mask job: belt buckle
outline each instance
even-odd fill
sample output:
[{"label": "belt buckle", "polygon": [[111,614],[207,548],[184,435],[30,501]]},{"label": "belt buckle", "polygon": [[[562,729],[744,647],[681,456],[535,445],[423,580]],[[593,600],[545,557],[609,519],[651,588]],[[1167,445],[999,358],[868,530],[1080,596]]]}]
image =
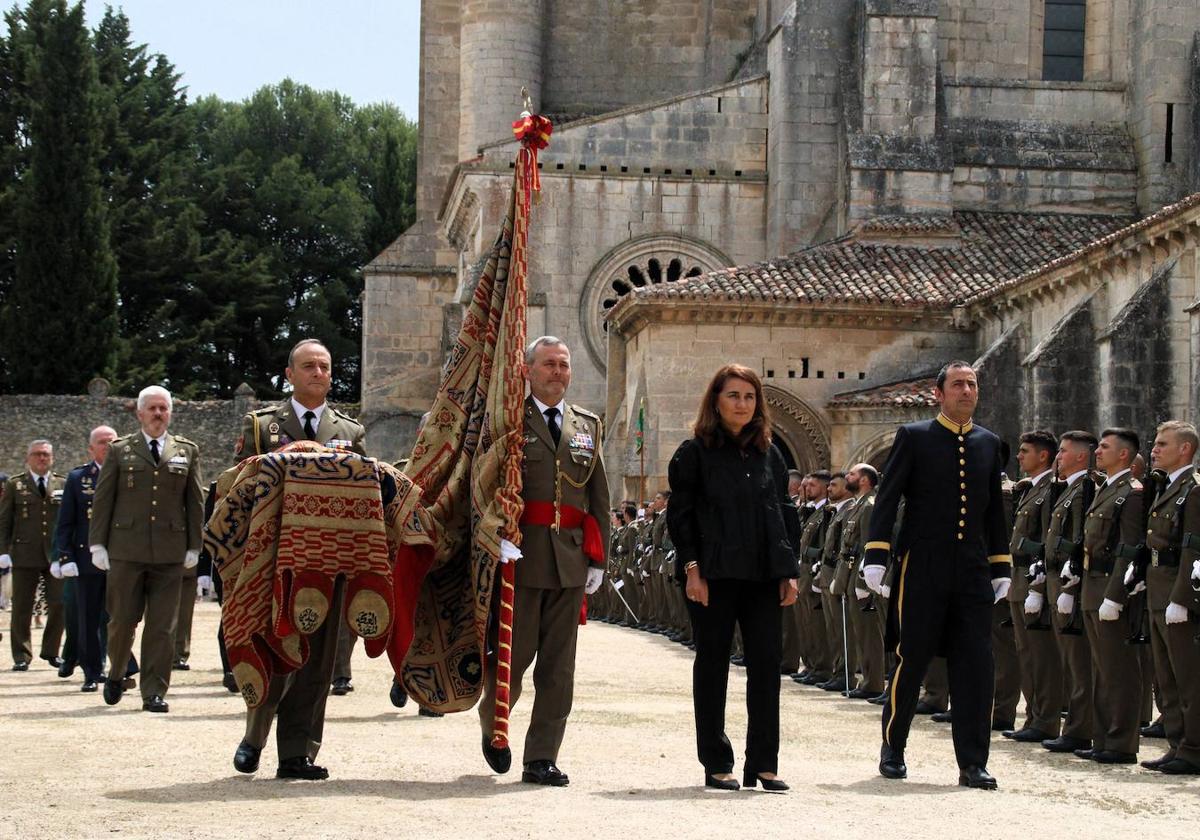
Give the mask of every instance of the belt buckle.
[{"label": "belt buckle", "polygon": [[1151,564],[1154,568],[1159,566],[1159,551],[1155,549],[1151,549]]}]

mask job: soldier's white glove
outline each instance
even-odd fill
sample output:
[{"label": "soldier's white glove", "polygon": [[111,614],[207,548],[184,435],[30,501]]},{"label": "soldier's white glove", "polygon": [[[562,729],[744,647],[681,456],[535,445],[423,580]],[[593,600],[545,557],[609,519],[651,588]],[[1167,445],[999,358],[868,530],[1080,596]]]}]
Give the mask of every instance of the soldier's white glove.
[{"label": "soldier's white glove", "polygon": [[11,556],[8,554],[0,554],[0,569],[11,569],[12,565]]},{"label": "soldier's white glove", "polygon": [[1044,568],[1039,563],[1039,573],[1030,581],[1030,585],[1033,586],[1044,584],[1046,577]]},{"label": "soldier's white glove", "polygon": [[71,561],[61,564],[61,573],[64,578],[74,577],[78,577],[79,573],[78,566],[75,562]]},{"label": "soldier's white glove", "polygon": [[1024,613],[1034,615],[1040,612],[1044,604],[1045,599],[1043,594],[1035,591],[1030,591],[1027,596],[1024,603]]},{"label": "soldier's white glove", "polygon": [[815,582],[810,587],[812,594],[821,594],[822,590]]},{"label": "soldier's white glove", "polygon": [[880,594],[883,579],[885,574],[885,567],[877,564],[865,565],[862,574],[864,580],[869,590]]},{"label": "soldier's white glove", "polygon": [[1072,587],[1076,585],[1080,582],[1081,578],[1072,572],[1070,563],[1065,563],[1060,576],[1063,587]]},{"label": "soldier's white glove", "polygon": [[62,579],[61,565],[59,561],[56,560],[51,563],[49,569],[50,575],[56,579]]},{"label": "soldier's white glove", "polygon": [[1070,615],[1073,610],[1075,600],[1073,595],[1066,593],[1062,593],[1057,597],[1056,606],[1058,612],[1063,615]]},{"label": "soldier's white glove", "polygon": [[1105,598],[1098,611],[1098,616],[1101,621],[1113,621],[1118,619],[1122,610],[1124,605],[1118,603],[1109,599]]},{"label": "soldier's white glove", "polygon": [[201,575],[197,577],[197,596],[202,597],[213,588],[211,576],[205,575]]},{"label": "soldier's white glove", "polygon": [[188,550],[185,554],[183,565],[183,569],[190,569],[194,568],[198,565],[199,555],[199,550]]},{"label": "soldier's white glove", "polygon": [[94,545],[90,547],[93,566],[99,570],[107,572],[110,568],[110,563],[108,553],[105,546],[101,545]]},{"label": "soldier's white glove", "polygon": [[855,587],[855,595],[857,599],[862,600],[868,598],[870,595],[870,591],[868,590]]},{"label": "soldier's white glove", "polygon": [[1165,617],[1166,624],[1171,624],[1186,623],[1188,620],[1188,611],[1186,607],[1174,602],[1170,602],[1166,608]]},{"label": "soldier's white glove", "polygon": [[604,578],[604,570],[596,567],[589,567],[584,590],[587,595],[594,594],[600,587]]},{"label": "soldier's white glove", "polygon": [[998,603],[1007,596],[1011,585],[1011,578],[1007,577],[1002,577],[991,580],[994,596],[994,603]]},{"label": "soldier's white glove", "polygon": [[881,585],[879,590],[879,594],[885,599],[890,599],[890,594],[891,590],[889,585]]},{"label": "soldier's white glove", "polygon": [[[1127,588],[1133,581],[1135,574],[1135,569],[1132,563],[1126,569],[1123,581]],[[1146,590],[1145,581],[1139,581],[1130,594],[1137,594]]]},{"label": "soldier's white glove", "polygon": [[1200,583],[1200,560],[1193,561],[1193,570],[1191,576],[1191,580],[1196,583]]},{"label": "soldier's white glove", "polygon": [[521,559],[523,555],[520,549],[510,541],[502,538],[500,542],[500,552],[499,563],[505,563]]}]

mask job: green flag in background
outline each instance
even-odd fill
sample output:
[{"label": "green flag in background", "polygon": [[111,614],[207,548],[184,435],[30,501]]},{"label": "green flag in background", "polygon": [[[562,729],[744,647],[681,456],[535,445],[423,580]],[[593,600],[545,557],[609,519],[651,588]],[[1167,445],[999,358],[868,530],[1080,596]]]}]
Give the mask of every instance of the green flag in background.
[{"label": "green flag in background", "polygon": [[640,454],[642,452],[644,444],[645,418],[645,414],[644,397],[640,402],[635,434],[636,452]]}]

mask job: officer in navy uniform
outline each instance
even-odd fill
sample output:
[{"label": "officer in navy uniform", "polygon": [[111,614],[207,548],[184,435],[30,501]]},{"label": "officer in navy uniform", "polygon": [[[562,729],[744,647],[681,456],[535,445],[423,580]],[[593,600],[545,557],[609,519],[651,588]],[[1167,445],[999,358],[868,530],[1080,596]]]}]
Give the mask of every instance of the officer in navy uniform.
[{"label": "officer in navy uniform", "polygon": [[987,770],[994,684],[991,626],[994,603],[1005,597],[1012,577],[1001,485],[1001,442],[995,434],[971,422],[979,397],[975,370],[965,361],[952,361],[939,372],[934,393],[942,409],[935,419],[900,426],[885,466],[865,549],[864,577],[871,590],[880,591],[892,541],[892,531],[901,497],[907,505],[897,545],[902,567],[892,591],[898,639],[895,649],[897,664],[883,712],[880,775],[899,780],[907,775],[904,752],[924,672],[935,653],[945,653],[954,708],[951,726],[961,786],[995,790],[997,783]]},{"label": "officer in navy uniform", "polygon": [[[277,778],[319,780],[328,778],[328,769],[313,763],[322,743],[327,698],[336,654],[338,635],[344,622],[335,618],[343,614],[344,578],[336,578],[327,621],[308,638],[309,658],[299,670],[272,680],[270,692],[261,705],[248,711],[245,734],[234,754],[234,768],[241,773],[254,773],[258,769],[261,753],[274,722],[279,760]],[[291,349],[285,374],[293,389],[290,400],[245,415],[237,449],[237,460],[264,454],[298,440],[312,440],[330,447],[345,448],[364,456],[365,428],[347,415],[328,406],[325,400],[332,384],[331,355],[328,349],[317,339],[303,339]]]}]

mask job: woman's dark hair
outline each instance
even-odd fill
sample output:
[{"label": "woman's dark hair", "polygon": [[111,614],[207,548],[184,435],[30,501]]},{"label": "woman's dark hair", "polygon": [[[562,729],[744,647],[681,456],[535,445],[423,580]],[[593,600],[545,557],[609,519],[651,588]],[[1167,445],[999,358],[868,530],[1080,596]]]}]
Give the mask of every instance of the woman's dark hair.
[{"label": "woman's dark hair", "polygon": [[738,435],[735,443],[744,448],[752,446],[766,453],[771,441],[771,428],[769,411],[764,398],[761,380],[752,369],[738,364],[728,364],[718,370],[709,384],[701,403],[698,416],[693,427],[694,434],[709,448],[716,446],[731,436],[722,424],[717,406],[719,398],[729,379],[739,379],[751,384],[755,391],[756,401],[754,415]]}]

